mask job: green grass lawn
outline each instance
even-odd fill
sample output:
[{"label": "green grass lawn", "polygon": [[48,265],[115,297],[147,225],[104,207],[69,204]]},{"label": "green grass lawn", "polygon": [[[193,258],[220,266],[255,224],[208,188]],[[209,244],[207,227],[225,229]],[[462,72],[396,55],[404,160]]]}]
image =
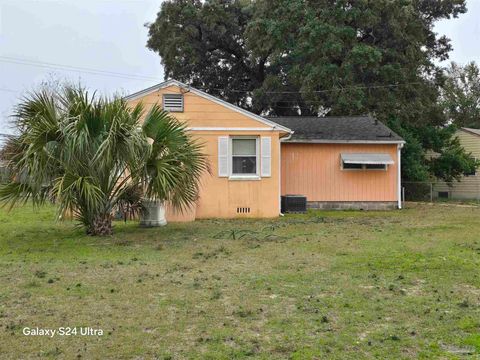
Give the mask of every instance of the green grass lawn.
[{"label": "green grass lawn", "polygon": [[[462,358],[480,357],[480,208],[450,205],[418,205],[401,211],[381,212],[314,212],[271,220],[208,220],[185,224],[171,224],[161,229],[139,229],[136,223],[115,224],[115,236],[106,238],[89,238],[71,222],[55,223],[53,207],[34,210],[30,207],[19,208],[9,213],[0,211],[0,358],[108,358],[115,359],[186,358],[227,359],[248,357],[265,359]],[[23,328],[83,327],[102,328],[104,336],[28,337],[22,334]]]}]

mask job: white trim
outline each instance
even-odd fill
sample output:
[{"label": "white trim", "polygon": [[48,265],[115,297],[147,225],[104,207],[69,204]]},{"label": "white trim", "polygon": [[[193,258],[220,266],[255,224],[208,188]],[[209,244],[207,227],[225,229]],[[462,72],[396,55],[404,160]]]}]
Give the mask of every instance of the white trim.
[{"label": "white trim", "polygon": [[149,94],[158,90],[163,87],[166,87],[170,85],[168,80],[163,82],[158,84],[157,84],[139,91],[131,94],[124,97],[125,100],[135,100]]},{"label": "white trim", "polygon": [[282,142],[289,143],[308,143],[331,144],[376,144],[380,145],[397,144],[403,144],[406,142],[402,140],[394,141],[387,141],[365,140],[289,140],[281,139]]},{"label": "white trim", "polygon": [[463,127],[457,130],[460,130],[471,135],[480,136],[480,134],[474,131],[471,130],[477,130],[479,129],[475,129]]},{"label": "white trim", "polygon": [[269,128],[265,128],[245,127],[246,128],[238,127],[187,127],[186,129],[190,131],[258,131],[267,132],[278,131],[277,129]]},{"label": "white trim", "polygon": [[263,124],[268,125],[274,130],[278,130],[283,131],[290,133],[291,130],[272,121],[266,119],[260,116],[243,109],[202,91],[194,88],[188,85],[173,79],[171,79],[124,97],[125,100],[135,100],[163,88],[174,85],[184,89],[204,98],[242,114]]},{"label": "white trim", "polygon": [[[260,171],[260,145],[258,136],[244,136],[238,135],[240,136],[229,136],[229,151],[228,155],[229,165],[229,180],[261,180]],[[233,171],[233,143],[232,145],[234,139],[246,139],[255,140],[256,174],[234,174]]]},{"label": "white trim", "polygon": [[[278,179],[279,192],[278,201],[279,201],[278,205],[278,209],[280,216],[284,216],[283,215],[281,211],[281,199],[282,171],[282,166],[281,149],[281,145],[282,144],[278,143]],[[291,133],[288,137],[289,138],[291,137]]]},{"label": "white trim", "polygon": [[256,173],[260,178],[261,176],[261,149],[260,138],[258,135],[255,140],[256,140]]},{"label": "white trim", "polygon": [[279,212],[280,216],[284,216],[284,215],[281,211],[281,196],[282,191],[281,187],[282,183],[282,170],[281,166],[282,162],[281,147],[281,142],[288,142],[289,138],[290,140],[294,133],[294,131],[292,131],[289,135],[283,138],[279,139],[278,148],[279,150],[278,163],[279,172],[278,170],[279,184],[279,202],[278,207],[279,205]]},{"label": "white trim", "polygon": [[228,179],[234,181],[254,181],[261,180],[261,177],[257,175],[251,174],[253,175],[244,174],[246,175],[236,174],[235,175],[231,175]]},{"label": "white trim", "polygon": [[293,131],[287,136],[279,139],[281,143],[282,142],[288,142],[290,140],[294,133],[294,131]]},{"label": "white trim", "polygon": [[403,148],[403,144],[399,144],[398,146],[397,144],[397,168],[398,172],[397,177],[397,195],[398,205],[398,209],[402,209],[402,201],[401,196],[402,192],[401,185],[401,149]]}]

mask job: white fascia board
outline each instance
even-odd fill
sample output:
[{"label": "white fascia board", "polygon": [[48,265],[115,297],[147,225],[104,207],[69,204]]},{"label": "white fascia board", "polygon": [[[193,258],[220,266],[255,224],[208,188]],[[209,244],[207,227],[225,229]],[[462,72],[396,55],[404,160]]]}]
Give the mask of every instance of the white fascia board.
[{"label": "white fascia board", "polygon": [[244,127],[246,128],[238,127],[187,127],[186,129],[190,131],[250,131],[248,132],[255,131],[266,132],[279,131],[278,129],[270,128],[264,128]]},{"label": "white fascia board", "polygon": [[476,129],[474,129],[462,127],[462,128],[459,129],[459,130],[469,134],[471,135],[478,136],[476,137],[480,136],[480,134],[474,131],[475,130],[479,131]]},{"label": "white fascia board", "polygon": [[126,100],[135,100],[149,94],[159,90],[159,89],[167,87],[171,85],[173,85],[173,80],[168,80],[166,81],[165,81],[147,88],[134,93],[126,96],[123,98]]},{"label": "white fascia board", "polygon": [[387,141],[365,140],[282,140],[284,139],[280,140],[285,143],[305,143],[332,144],[375,144],[379,145],[398,144],[404,144],[405,142],[404,140],[392,141]]},{"label": "white fascia board", "polygon": [[274,130],[284,131],[288,133],[293,131],[272,121],[266,119],[260,116],[236,106],[229,103],[214,96],[192,87],[179,81],[171,79],[158,84],[140,91],[124,97],[125,100],[135,100],[149,94],[159,90],[163,88],[175,85],[193,93],[204,98],[242,114],[246,116],[259,122],[269,126]]},{"label": "white fascia board", "polygon": [[401,149],[403,148],[404,144],[398,144],[397,147],[397,199],[398,203],[397,205],[398,209],[402,209],[402,193],[401,172]]}]

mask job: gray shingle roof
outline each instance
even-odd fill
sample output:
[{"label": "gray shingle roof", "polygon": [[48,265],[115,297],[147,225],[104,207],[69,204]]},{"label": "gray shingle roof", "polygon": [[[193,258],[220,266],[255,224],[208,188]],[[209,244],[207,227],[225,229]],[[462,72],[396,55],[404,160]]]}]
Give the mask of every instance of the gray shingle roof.
[{"label": "gray shingle roof", "polygon": [[291,129],[294,133],[289,141],[323,141],[327,142],[332,141],[360,141],[399,142],[404,141],[401,137],[382,123],[369,116],[362,116],[316,117],[304,117],[299,116],[295,117],[266,117],[270,120]]}]

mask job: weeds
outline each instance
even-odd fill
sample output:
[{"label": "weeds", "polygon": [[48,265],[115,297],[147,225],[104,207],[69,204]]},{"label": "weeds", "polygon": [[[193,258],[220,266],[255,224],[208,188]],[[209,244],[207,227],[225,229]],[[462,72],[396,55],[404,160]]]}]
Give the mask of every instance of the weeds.
[{"label": "weeds", "polygon": [[[9,214],[0,211],[0,277],[2,284],[0,295],[0,330],[6,335],[0,338],[0,347],[4,358],[35,357],[58,358],[81,354],[83,358],[136,358],[140,357],[203,358],[315,359],[340,358],[473,358],[479,354],[480,279],[478,275],[479,221],[480,209],[435,206],[392,212],[309,212],[304,215],[289,215],[275,220],[204,220],[188,224],[170,224],[160,229],[140,230],[135,223],[116,222],[116,235],[100,246],[69,223],[54,224],[44,219],[54,216],[54,208],[40,208],[40,219],[27,207],[15,209]],[[67,323],[103,327],[108,335],[97,339],[24,337],[21,333],[23,326],[55,326]],[[56,347],[63,352],[54,356]]]}]

